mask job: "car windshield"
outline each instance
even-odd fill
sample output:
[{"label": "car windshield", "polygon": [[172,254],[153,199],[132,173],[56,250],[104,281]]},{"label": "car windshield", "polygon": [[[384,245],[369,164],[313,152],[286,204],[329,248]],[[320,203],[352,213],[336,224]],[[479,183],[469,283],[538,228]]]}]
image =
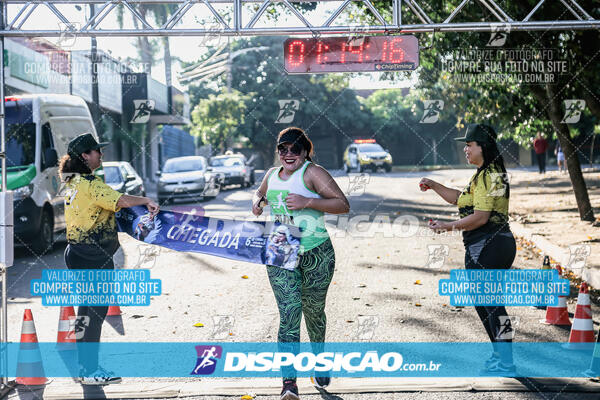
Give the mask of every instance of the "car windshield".
[{"label": "car windshield", "polygon": [[386,151],[378,144],[360,144],[358,147],[361,152],[381,152]]},{"label": "car windshield", "polygon": [[165,165],[163,172],[170,173],[193,171],[204,170],[204,164],[202,159],[187,159],[185,160],[168,160]]},{"label": "car windshield", "polygon": [[6,153],[7,167],[23,166],[35,163],[35,123],[15,123],[13,124],[8,124],[6,130]]},{"label": "car windshield", "polygon": [[103,167],[105,179],[106,184],[110,184],[121,183],[123,180],[119,171],[119,168],[114,166],[110,166],[106,167]]},{"label": "car windshield", "polygon": [[231,157],[233,158],[216,158],[211,160],[211,166],[216,167],[225,167],[238,166],[242,166],[244,165],[240,158],[236,157]]},{"label": "car windshield", "polygon": [[137,173],[136,172],[133,168],[129,163],[124,163],[122,164],[125,169],[129,175],[133,175],[137,177]]}]

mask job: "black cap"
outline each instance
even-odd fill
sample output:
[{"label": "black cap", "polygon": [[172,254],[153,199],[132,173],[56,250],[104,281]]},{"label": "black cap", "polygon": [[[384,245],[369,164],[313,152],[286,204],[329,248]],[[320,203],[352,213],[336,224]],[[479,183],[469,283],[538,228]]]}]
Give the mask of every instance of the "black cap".
[{"label": "black cap", "polygon": [[469,124],[467,127],[466,133],[464,137],[455,138],[454,140],[459,141],[468,142],[472,141],[492,143],[496,141],[496,134],[493,128],[490,126],[482,124]]},{"label": "black cap", "polygon": [[71,156],[78,156],[82,153],[92,150],[97,150],[108,145],[110,142],[104,142],[98,143],[94,137],[91,133],[85,133],[76,137],[69,142],[68,147],[68,154]]},{"label": "black cap", "polygon": [[299,145],[303,148],[308,152],[309,156],[312,151],[312,145],[305,133],[301,129],[297,128],[288,128],[281,135],[278,140],[277,146],[283,143],[290,143]]},{"label": "black cap", "polygon": [[304,141],[304,134],[300,131],[292,130],[288,130],[279,137],[277,145],[284,143],[296,143],[301,145],[306,148]]}]

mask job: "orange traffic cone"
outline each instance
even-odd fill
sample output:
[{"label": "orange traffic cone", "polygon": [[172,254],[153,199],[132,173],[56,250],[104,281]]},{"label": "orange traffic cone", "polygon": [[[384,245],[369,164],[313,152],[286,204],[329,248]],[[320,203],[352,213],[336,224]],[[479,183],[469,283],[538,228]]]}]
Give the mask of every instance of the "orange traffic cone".
[{"label": "orange traffic cone", "polygon": [[[567,304],[565,296],[559,296],[558,306],[547,306],[546,318],[540,321],[540,323],[552,325],[562,325],[571,326],[571,322],[569,318]],[[559,264],[555,267],[558,271],[559,276],[562,276],[562,269]]]},{"label": "orange traffic cone", "polygon": [[119,306],[117,305],[110,305],[108,309],[107,316],[119,316],[121,315],[121,311]]},{"label": "orange traffic cone", "polygon": [[76,318],[73,306],[62,306],[60,309],[59,321],[58,325],[57,342],[58,344],[71,343],[76,343],[75,333],[75,329],[74,322]]},{"label": "orange traffic cone", "polygon": [[590,298],[588,290],[588,284],[584,281],[581,285],[574,318],[569,339],[569,345],[576,343],[593,343],[595,340],[590,302]]},{"label": "orange traffic cone", "polygon": [[43,366],[34,322],[31,310],[25,309],[22,327],[21,341],[18,354],[17,375],[16,382],[21,385],[43,385],[47,383]]}]

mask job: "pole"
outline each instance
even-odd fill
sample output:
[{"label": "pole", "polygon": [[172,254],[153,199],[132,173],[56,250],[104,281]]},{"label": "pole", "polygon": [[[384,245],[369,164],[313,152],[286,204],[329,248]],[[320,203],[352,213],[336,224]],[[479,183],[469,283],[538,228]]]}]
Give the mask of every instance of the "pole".
[{"label": "pole", "polygon": [[[4,35],[0,35],[0,134],[1,186],[3,194],[6,194],[7,190],[6,159],[5,154],[5,101],[4,49]],[[7,327],[8,323],[7,314],[7,286],[6,282],[7,276],[7,267],[4,263],[0,263],[0,276],[2,279],[2,296],[1,341],[0,345],[4,351],[2,351],[2,370],[5,376],[2,377],[2,390],[8,385],[8,378],[7,374],[8,370],[7,353],[6,348],[8,341]],[[5,8],[6,4],[3,0],[0,9],[0,29],[4,31],[5,25]],[[4,215],[0,215],[1,220],[0,223],[5,224]]]},{"label": "pole", "polygon": [[[94,35],[91,38],[91,64],[92,86],[92,112],[93,122],[97,132],[100,139],[102,139],[100,134],[101,122],[99,99],[98,76],[98,64],[97,39]],[[95,5],[90,3],[90,13],[91,11],[90,19],[95,17]]]},{"label": "pole", "polygon": [[231,42],[229,36],[228,39],[228,50],[227,69],[226,67],[227,74],[226,78],[227,86],[227,93],[231,93],[232,81],[232,67],[233,59],[231,51]]}]

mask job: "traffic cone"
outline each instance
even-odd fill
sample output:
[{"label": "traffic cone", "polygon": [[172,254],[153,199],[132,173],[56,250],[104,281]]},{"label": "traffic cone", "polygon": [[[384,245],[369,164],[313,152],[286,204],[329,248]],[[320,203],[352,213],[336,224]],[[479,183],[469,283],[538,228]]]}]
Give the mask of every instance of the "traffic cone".
[{"label": "traffic cone", "polygon": [[119,316],[121,315],[121,311],[119,306],[117,305],[110,305],[108,309],[107,316]]},{"label": "traffic cone", "polygon": [[57,337],[57,344],[62,347],[65,347],[65,344],[76,343],[74,322],[76,318],[73,306],[62,306],[60,309]]},{"label": "traffic cone", "polygon": [[600,376],[600,330],[599,332],[592,356],[592,358],[589,369],[584,372],[586,376],[594,378]]},{"label": "traffic cone", "polygon": [[16,382],[21,385],[43,385],[47,383],[43,366],[34,322],[31,310],[25,309],[22,327],[21,339],[18,356],[17,375]]},{"label": "traffic cone", "polygon": [[[571,326],[571,322],[569,318],[567,304],[565,296],[559,296],[558,306],[547,306],[546,318],[540,321],[540,323],[551,325]],[[562,269],[560,265],[557,265],[556,268],[560,277],[562,274]]]},{"label": "traffic cone", "polygon": [[588,284],[584,281],[581,285],[574,318],[569,339],[569,347],[573,347],[573,344],[580,343],[591,343],[595,342],[589,292],[588,291]]}]

